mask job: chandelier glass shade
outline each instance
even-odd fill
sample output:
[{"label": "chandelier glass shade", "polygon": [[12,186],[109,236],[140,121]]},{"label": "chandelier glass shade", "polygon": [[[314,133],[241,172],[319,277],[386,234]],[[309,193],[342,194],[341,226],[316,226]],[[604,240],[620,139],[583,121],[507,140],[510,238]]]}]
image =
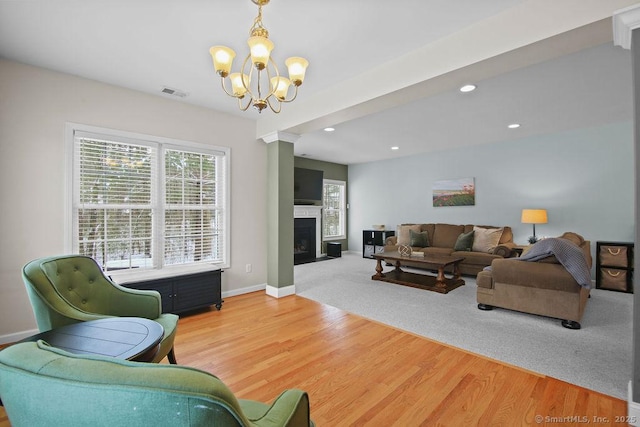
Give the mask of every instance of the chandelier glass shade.
[{"label": "chandelier glass shade", "polygon": [[268,32],[262,23],[262,6],[268,4],[269,0],[250,0],[258,6],[258,13],[250,30],[248,39],[249,53],[245,58],[239,72],[231,72],[232,66],[236,53],[230,48],[223,46],[212,46],[210,50],[215,71],[220,76],[223,90],[229,95],[237,99],[239,108],[245,112],[251,105],[260,112],[268,106],[274,112],[278,114],[281,110],[281,104],[293,101],[297,96],[298,87],[302,85],[308,65],[308,61],[300,57],[290,57],[285,62],[288,72],[288,78],[280,75],[278,68],[271,57],[275,45],[268,39]]}]

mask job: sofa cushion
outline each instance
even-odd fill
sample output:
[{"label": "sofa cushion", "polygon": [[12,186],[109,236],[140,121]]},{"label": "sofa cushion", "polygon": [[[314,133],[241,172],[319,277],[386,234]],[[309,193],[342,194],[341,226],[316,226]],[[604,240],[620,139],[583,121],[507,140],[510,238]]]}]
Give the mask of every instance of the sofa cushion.
[{"label": "sofa cushion", "polygon": [[464,258],[463,263],[469,265],[485,266],[489,266],[494,259],[502,259],[503,257],[496,255],[488,253],[468,251],[452,251],[451,256]]},{"label": "sofa cushion", "polygon": [[397,245],[410,245],[411,241],[410,240],[410,231],[419,232],[420,230],[420,224],[402,224],[397,226],[397,232],[396,230],[397,240]]},{"label": "sofa cushion", "polygon": [[445,247],[451,249],[455,246],[457,240],[459,235],[464,232],[464,226],[462,225],[440,224],[436,224],[434,229],[433,238],[430,242],[431,246],[441,247]]},{"label": "sofa cushion", "polygon": [[480,252],[489,253],[493,252],[499,243],[503,230],[502,228],[484,228],[475,226],[473,230],[474,232],[474,236],[472,250],[475,252]]},{"label": "sofa cushion", "polygon": [[[420,251],[424,252],[425,255],[432,255],[447,256],[452,254],[453,249],[451,248],[444,248],[429,246],[431,247],[421,248],[420,247]],[[467,253],[469,252],[464,252]]]},{"label": "sofa cushion", "polygon": [[429,245],[433,245],[433,239],[435,227],[435,223],[429,223],[425,224],[421,224],[420,232],[427,232],[428,236]]},{"label": "sofa cushion", "polygon": [[426,231],[421,232],[417,232],[411,229],[409,230],[410,238],[410,246],[415,247],[425,247],[429,246],[428,235]]},{"label": "sofa cushion", "polygon": [[454,251],[470,251],[473,245],[474,237],[474,232],[472,231],[468,233],[461,233],[458,237],[455,243],[454,247]]}]

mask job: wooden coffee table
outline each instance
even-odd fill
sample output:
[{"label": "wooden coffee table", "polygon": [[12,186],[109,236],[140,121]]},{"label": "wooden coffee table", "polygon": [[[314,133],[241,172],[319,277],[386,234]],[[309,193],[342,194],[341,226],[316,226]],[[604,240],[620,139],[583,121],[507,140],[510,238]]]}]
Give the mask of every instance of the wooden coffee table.
[{"label": "wooden coffee table", "polygon": [[[460,277],[459,264],[464,258],[448,256],[431,255],[421,256],[402,256],[397,252],[383,252],[372,255],[377,261],[376,272],[371,279],[429,290],[445,294],[458,287],[464,285],[464,280]],[[402,263],[408,261],[424,264],[424,268],[437,270],[437,276],[407,272],[401,269]],[[383,273],[382,260],[391,261],[395,261],[395,269],[389,272]],[[445,275],[445,268],[449,266],[453,266],[453,275],[449,279]]]},{"label": "wooden coffee table", "polygon": [[32,341],[43,340],[52,346],[76,354],[90,354],[107,356],[122,359],[146,362],[152,361],[158,350],[164,333],[164,328],[158,323],[149,319],[133,317],[112,317],[96,320],[76,323],[37,334],[27,338],[21,341]]}]

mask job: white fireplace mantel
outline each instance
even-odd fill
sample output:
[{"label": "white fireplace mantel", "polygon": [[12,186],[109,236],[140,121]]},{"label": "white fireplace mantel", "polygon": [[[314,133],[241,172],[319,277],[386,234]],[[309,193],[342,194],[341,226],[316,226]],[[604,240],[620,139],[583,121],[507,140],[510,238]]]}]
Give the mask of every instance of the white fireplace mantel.
[{"label": "white fireplace mantel", "polygon": [[316,232],[315,231],[316,249],[316,257],[319,257],[321,254],[321,225],[322,207],[313,205],[294,205],[294,218],[316,218],[315,224]]}]

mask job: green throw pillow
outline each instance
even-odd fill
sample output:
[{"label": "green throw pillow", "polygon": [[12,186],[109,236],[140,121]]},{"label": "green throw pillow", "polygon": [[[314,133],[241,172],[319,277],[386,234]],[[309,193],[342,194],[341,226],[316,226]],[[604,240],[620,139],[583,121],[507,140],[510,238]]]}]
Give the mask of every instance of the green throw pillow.
[{"label": "green throw pillow", "polygon": [[410,246],[415,247],[425,247],[429,246],[428,237],[427,231],[423,232],[416,232],[412,230],[410,230]]},{"label": "green throw pillow", "polygon": [[458,237],[456,242],[454,246],[454,251],[471,251],[473,244],[474,235],[474,231],[465,234],[461,233]]}]

